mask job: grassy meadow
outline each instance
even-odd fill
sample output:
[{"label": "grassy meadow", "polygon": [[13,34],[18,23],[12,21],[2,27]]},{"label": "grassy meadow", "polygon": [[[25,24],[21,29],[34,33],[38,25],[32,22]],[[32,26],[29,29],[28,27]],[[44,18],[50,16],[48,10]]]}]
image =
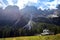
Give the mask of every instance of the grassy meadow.
[{"label": "grassy meadow", "polygon": [[54,35],[42,36],[26,36],[22,37],[24,36],[20,37],[16,37],[4,38],[0,38],[0,40],[60,40],[60,35],[58,34],[59,35]]}]

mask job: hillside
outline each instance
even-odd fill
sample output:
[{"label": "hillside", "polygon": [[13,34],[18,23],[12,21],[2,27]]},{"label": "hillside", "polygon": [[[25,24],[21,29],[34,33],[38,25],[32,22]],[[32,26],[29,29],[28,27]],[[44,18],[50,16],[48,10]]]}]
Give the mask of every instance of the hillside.
[{"label": "hillside", "polygon": [[25,37],[21,36],[23,37],[18,37],[6,38],[0,38],[0,40],[60,40],[60,35],[51,35],[49,36],[23,36]]}]

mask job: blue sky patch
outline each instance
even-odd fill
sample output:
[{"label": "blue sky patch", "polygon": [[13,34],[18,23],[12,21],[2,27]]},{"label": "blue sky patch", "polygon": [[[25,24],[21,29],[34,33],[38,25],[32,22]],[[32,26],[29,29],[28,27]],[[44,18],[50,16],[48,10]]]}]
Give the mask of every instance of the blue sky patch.
[{"label": "blue sky patch", "polygon": [[18,1],[19,0],[12,0],[13,4],[16,4]]},{"label": "blue sky patch", "polygon": [[53,2],[55,0],[49,0],[49,2]]},{"label": "blue sky patch", "polygon": [[8,3],[8,1],[7,0],[3,0],[4,4],[7,5]]}]

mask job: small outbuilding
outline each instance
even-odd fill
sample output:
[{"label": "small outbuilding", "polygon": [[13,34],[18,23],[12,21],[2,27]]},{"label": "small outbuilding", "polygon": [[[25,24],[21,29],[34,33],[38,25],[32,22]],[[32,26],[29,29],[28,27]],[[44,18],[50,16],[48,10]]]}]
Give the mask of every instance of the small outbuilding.
[{"label": "small outbuilding", "polygon": [[47,29],[45,29],[44,28],[43,33],[40,34],[42,35],[53,35],[54,33]]}]

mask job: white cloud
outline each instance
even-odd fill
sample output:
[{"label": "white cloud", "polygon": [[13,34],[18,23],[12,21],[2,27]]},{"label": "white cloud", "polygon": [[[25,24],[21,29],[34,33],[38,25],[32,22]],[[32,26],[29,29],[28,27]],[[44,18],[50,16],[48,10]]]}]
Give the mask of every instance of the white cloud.
[{"label": "white cloud", "polygon": [[0,1],[0,7],[2,7],[2,3]]},{"label": "white cloud", "polygon": [[13,4],[12,0],[7,0],[9,5],[13,5]]},{"label": "white cloud", "polygon": [[60,4],[60,0],[58,0],[57,3]]},{"label": "white cloud", "polygon": [[57,1],[58,0],[56,0],[52,2],[49,2],[50,6],[49,8],[52,9],[56,9]]},{"label": "white cloud", "polygon": [[4,1],[0,0],[0,6],[4,8],[3,9],[7,6],[2,2]]},{"label": "white cloud", "polygon": [[25,0],[18,0],[18,3],[16,5],[20,7],[20,9],[24,8],[24,6],[29,2]]},{"label": "white cloud", "polygon": [[26,0],[30,2],[36,3],[39,1],[37,0]]},{"label": "white cloud", "polygon": [[[37,3],[39,1],[37,0],[16,0],[18,1],[17,4],[13,4],[13,0],[6,0],[8,1],[8,5],[16,5],[20,7],[20,9],[24,8],[26,4],[27,5],[33,3]],[[2,6],[5,8],[7,5],[4,4],[2,0],[0,0],[2,3],[2,5],[0,4]]]},{"label": "white cloud", "polygon": [[37,0],[18,0],[18,3],[16,5],[20,7],[20,9],[24,8],[26,4],[27,5],[33,5],[30,3],[37,3],[39,1]]},{"label": "white cloud", "polygon": [[[8,1],[8,5],[16,5],[19,6],[20,9],[24,8],[26,5],[33,5],[35,6],[42,9],[48,9],[49,7],[50,9],[56,9],[56,6],[57,4],[60,4],[60,0],[54,0],[54,1],[50,2],[48,0],[17,0],[18,2],[15,4],[13,3],[13,0],[7,0]],[[2,0],[0,0],[0,2],[2,2],[0,3],[0,6],[3,6],[5,8],[7,5],[4,4]],[[2,4],[1,3],[2,3]]]},{"label": "white cloud", "polygon": [[[48,1],[44,2],[46,1],[42,2],[44,4],[43,7],[44,5],[51,9],[56,9],[56,5],[59,4],[60,4],[60,0],[55,0],[51,2],[46,2]],[[42,8],[45,9],[47,8]],[[40,7],[42,7],[41,5]]]}]

